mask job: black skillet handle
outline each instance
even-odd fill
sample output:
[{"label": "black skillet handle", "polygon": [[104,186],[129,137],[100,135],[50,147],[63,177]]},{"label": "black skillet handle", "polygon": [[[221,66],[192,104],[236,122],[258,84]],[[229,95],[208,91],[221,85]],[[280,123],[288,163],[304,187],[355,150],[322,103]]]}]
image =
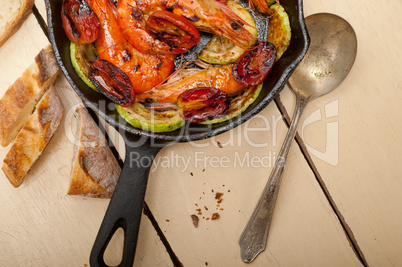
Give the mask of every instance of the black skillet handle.
[{"label": "black skillet handle", "polygon": [[126,157],[120,178],[110,202],[92,249],[90,257],[90,265],[93,267],[98,267],[108,266],[104,260],[104,253],[106,248],[114,233],[121,227],[124,231],[124,243],[123,254],[121,262],[118,266],[132,266],[134,259],[143,205],[149,172],[152,165],[153,160],[164,144],[159,143],[153,144],[149,138],[135,136],[125,132]]}]

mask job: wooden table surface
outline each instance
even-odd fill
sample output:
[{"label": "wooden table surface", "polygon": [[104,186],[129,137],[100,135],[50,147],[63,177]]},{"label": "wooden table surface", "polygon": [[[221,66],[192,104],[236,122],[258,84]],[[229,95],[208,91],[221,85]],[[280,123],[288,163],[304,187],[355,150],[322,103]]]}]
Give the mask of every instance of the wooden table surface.
[{"label": "wooden table surface", "polygon": [[[345,18],[355,29],[358,39],[358,53],[354,66],[346,80],[333,93],[312,101],[305,111],[289,156],[270,231],[267,248],[250,266],[402,266],[402,165],[399,160],[402,153],[402,142],[398,139],[402,134],[402,74],[402,21],[402,0],[379,1],[370,0],[340,1],[304,0],[304,16],[322,12],[329,12]],[[278,98],[253,119],[227,133],[202,141],[168,146],[158,154],[151,171],[145,200],[148,206],[147,212],[142,218],[137,252],[134,266],[247,266],[241,260],[237,241],[262,191],[288,128],[286,123],[293,112],[296,98],[287,86]],[[14,189],[1,171],[0,176],[0,266],[88,266],[91,248],[109,201],[105,200],[65,196],[69,185],[73,145],[71,138],[71,126],[73,119],[68,109],[81,101],[61,75],[55,84],[66,108],[64,120],[42,155],[20,188]],[[33,61],[34,56],[48,43],[35,15],[31,14],[18,32],[0,48],[0,95],[9,87]],[[117,264],[121,255],[122,232],[117,232],[105,255],[108,264]],[[106,127],[121,155],[125,153],[122,141],[110,127]],[[201,208],[199,228],[193,226],[190,215],[198,213],[197,208]],[[46,20],[44,1],[36,0],[37,11]],[[214,195],[221,191],[223,201],[218,205]],[[215,211],[220,214],[219,220],[207,220]],[[9,148],[0,148],[0,158],[4,158]]]}]

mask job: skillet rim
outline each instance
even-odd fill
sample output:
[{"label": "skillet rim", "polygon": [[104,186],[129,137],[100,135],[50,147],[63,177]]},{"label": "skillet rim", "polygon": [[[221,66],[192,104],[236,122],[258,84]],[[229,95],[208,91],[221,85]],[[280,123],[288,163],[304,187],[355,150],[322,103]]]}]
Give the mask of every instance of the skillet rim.
[{"label": "skillet rim", "polygon": [[[205,129],[208,131],[193,133],[185,133],[186,129],[192,124],[187,123],[176,131],[180,131],[180,135],[172,135],[169,133],[156,133],[136,128],[127,123],[123,124],[111,116],[107,114],[97,106],[100,102],[95,103],[86,96],[85,90],[81,90],[74,80],[71,76],[63,61],[61,54],[57,45],[54,27],[52,5],[62,4],[58,1],[45,0],[47,16],[49,39],[57,61],[64,75],[71,86],[85,104],[87,108],[91,108],[107,122],[115,128],[126,140],[127,136],[122,135],[121,129],[125,133],[130,133],[136,135],[144,136],[148,138],[164,141],[177,142],[189,142],[212,137],[230,130],[249,120],[265,108],[283,88],[297,66],[301,61],[305,55],[310,44],[310,40],[304,19],[303,6],[303,0],[294,0],[297,13],[297,21],[302,38],[303,46],[298,56],[284,69],[276,83],[265,97],[258,103],[250,109],[250,107],[235,118],[228,121],[213,125],[211,130],[211,125],[197,127],[192,129]],[[292,36],[294,30],[292,26]],[[263,91],[266,86],[265,81]]]}]

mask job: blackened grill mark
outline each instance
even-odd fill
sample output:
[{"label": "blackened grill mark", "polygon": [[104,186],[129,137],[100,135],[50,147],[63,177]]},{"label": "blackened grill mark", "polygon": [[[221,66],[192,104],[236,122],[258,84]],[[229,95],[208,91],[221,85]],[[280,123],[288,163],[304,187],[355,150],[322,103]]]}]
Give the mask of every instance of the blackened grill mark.
[{"label": "blackened grill mark", "polygon": [[127,61],[131,60],[132,55],[130,53],[126,48],[122,53],[123,57],[124,58],[122,58],[124,62],[129,62]]},{"label": "blackened grill mark", "polygon": [[110,3],[114,5],[116,8],[118,4],[118,2],[114,0],[110,0]]},{"label": "blackened grill mark", "polygon": [[141,66],[142,65],[138,64],[134,66],[133,65],[132,69],[135,73]]},{"label": "blackened grill mark", "polygon": [[191,17],[186,17],[187,19],[193,22],[196,22],[200,20],[201,19],[197,16],[195,15]]},{"label": "blackened grill mark", "polygon": [[160,62],[156,65],[156,69],[159,70],[163,64],[163,62],[161,59]]},{"label": "blackened grill mark", "polygon": [[131,15],[134,19],[138,21],[142,21],[142,15],[137,8],[133,7],[132,6],[132,11]]},{"label": "blackened grill mark", "polygon": [[64,15],[65,15],[69,22],[69,26],[70,24],[72,34],[78,38],[79,39],[81,35],[79,31],[76,28],[73,21],[70,16],[66,13],[64,9],[62,10],[63,14]]},{"label": "blackened grill mark", "polygon": [[239,25],[235,22],[231,22],[231,24],[230,24],[233,30],[239,30],[240,29],[240,25]]}]

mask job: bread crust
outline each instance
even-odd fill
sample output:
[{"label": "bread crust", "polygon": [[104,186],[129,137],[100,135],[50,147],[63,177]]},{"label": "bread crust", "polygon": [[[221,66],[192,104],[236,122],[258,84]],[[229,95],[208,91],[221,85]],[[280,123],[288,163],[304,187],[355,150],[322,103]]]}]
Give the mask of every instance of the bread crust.
[{"label": "bread crust", "polygon": [[0,46],[2,46],[16,31],[20,28],[22,24],[31,13],[34,5],[34,0],[25,0],[22,5],[18,14],[14,19],[13,21],[6,30],[2,33],[0,33]]},{"label": "bread crust", "polygon": [[63,104],[58,96],[54,86],[52,86],[39,102],[36,107],[35,111],[30,117],[16,137],[15,141],[11,147],[3,162],[2,169],[12,185],[16,187],[20,186],[28,172],[39,157],[58,127],[63,116],[64,110]]},{"label": "bread crust", "polygon": [[96,124],[85,108],[79,107],[76,111],[80,120],[79,129],[79,144],[75,150],[71,178],[70,187],[68,191],[68,195],[78,195],[90,197],[107,198],[111,197],[121,173],[121,169],[116,159],[111,151],[105,138]]},{"label": "bread crust", "polygon": [[5,147],[11,142],[32,113],[35,106],[38,101],[42,96],[54,82],[57,76],[60,72],[60,69],[57,63],[50,45],[41,50],[35,59],[35,61],[8,89],[4,95],[0,100],[0,135],[1,145]]}]

